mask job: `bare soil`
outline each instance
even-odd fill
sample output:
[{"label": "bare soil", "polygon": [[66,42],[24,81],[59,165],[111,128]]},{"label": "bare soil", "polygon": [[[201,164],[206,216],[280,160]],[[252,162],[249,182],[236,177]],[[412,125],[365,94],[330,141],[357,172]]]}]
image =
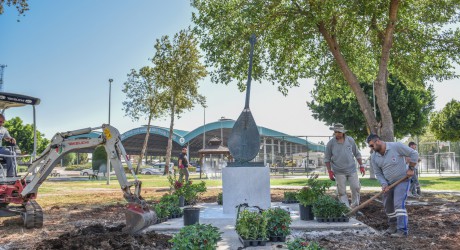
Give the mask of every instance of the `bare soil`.
[{"label": "bare soil", "polygon": [[[121,232],[124,225],[124,208],[122,204],[93,206],[83,204],[76,206],[55,206],[43,208],[45,217],[44,226],[40,229],[23,229],[21,217],[0,218],[0,250],[5,249],[170,249],[171,245],[168,241],[172,237],[152,232],[134,236]],[[364,235],[359,232],[345,232],[338,234],[324,234],[319,236],[314,234],[305,234],[306,239],[318,241],[324,249],[460,249],[460,196],[456,194],[444,194],[424,193],[422,199],[410,199],[407,206],[409,217],[409,223],[410,235],[404,238],[392,238],[382,234],[387,227],[387,220],[381,202],[375,201],[361,211],[364,215],[356,218],[375,229],[377,233]],[[216,202],[217,195],[220,190],[209,189],[202,200],[204,202]],[[285,190],[277,189],[272,191],[272,201],[281,201]],[[363,193],[361,202],[363,202],[376,193]]]}]

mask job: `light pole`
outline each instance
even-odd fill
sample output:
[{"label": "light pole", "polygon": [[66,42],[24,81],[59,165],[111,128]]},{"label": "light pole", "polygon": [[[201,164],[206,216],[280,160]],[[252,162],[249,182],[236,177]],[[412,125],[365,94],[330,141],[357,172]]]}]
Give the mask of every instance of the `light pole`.
[{"label": "light pole", "polygon": [[[111,120],[110,122],[111,108],[111,84],[113,81],[114,80],[110,78],[108,81],[109,81],[109,101],[108,118],[108,123],[110,126]],[[106,162],[107,169],[106,167],[107,175],[107,185],[110,185],[110,169],[111,171],[110,164],[110,159],[108,154],[107,157],[107,164]]]}]

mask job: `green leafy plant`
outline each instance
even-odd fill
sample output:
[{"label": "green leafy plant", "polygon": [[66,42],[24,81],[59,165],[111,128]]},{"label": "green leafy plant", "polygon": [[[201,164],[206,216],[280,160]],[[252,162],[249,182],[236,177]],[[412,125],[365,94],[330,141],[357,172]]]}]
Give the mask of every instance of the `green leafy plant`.
[{"label": "green leafy plant", "polygon": [[217,244],[219,240],[221,240],[221,233],[218,228],[213,226],[210,224],[195,224],[183,227],[170,241],[173,245],[172,250],[212,250],[217,248]]},{"label": "green leafy plant", "polygon": [[305,239],[299,238],[295,238],[294,240],[290,241],[287,242],[287,244],[288,250],[321,250],[324,249],[320,247],[318,243],[314,241],[310,241],[310,242]]},{"label": "green leafy plant", "polygon": [[170,211],[168,209],[168,204],[163,202],[159,202],[159,203],[154,205],[154,210],[159,220],[160,219],[166,219],[170,215]]},{"label": "green leafy plant", "polygon": [[286,191],[285,193],[284,191],[284,201],[297,201],[296,194],[297,196],[297,192],[290,191]]},{"label": "green leafy plant", "polygon": [[172,193],[178,196],[184,196],[185,190],[185,184],[186,184],[184,180],[178,180],[176,174],[177,171],[174,171],[174,173],[167,176],[170,187],[170,193]]},{"label": "green leafy plant", "polygon": [[291,219],[289,212],[283,209],[279,208],[272,208],[268,209],[263,212],[267,220],[267,235],[270,236],[286,236],[290,234],[290,225],[292,220]]},{"label": "green leafy plant", "polygon": [[219,205],[223,205],[223,194],[224,193],[220,192],[217,197],[217,204]]},{"label": "green leafy plant", "polygon": [[330,188],[331,184],[330,182],[326,181],[322,181],[318,180],[318,174],[315,175],[310,175],[308,181],[307,180],[307,185],[300,190],[297,194],[296,197],[300,204],[304,206],[313,205],[313,204],[319,197],[324,195],[326,191]]},{"label": "green leafy plant", "polygon": [[179,206],[179,198],[177,195],[173,194],[164,194],[160,199],[160,203],[164,203],[167,207],[168,212],[169,210],[170,215],[181,215],[182,213],[182,211]]},{"label": "green leafy plant", "polygon": [[247,240],[267,240],[267,219],[264,214],[257,211],[242,210],[239,214],[238,219],[236,223],[236,230],[242,239]]},{"label": "green leafy plant", "polygon": [[338,218],[344,216],[349,210],[349,208],[344,204],[329,196],[321,196],[313,205],[313,212],[316,218]]},{"label": "green leafy plant", "polygon": [[201,182],[197,184],[193,184],[192,181],[187,181],[183,187],[184,192],[183,195],[188,203],[188,204],[192,205],[196,204],[197,198],[198,200],[199,195],[203,194],[207,190],[205,182],[201,181]]}]

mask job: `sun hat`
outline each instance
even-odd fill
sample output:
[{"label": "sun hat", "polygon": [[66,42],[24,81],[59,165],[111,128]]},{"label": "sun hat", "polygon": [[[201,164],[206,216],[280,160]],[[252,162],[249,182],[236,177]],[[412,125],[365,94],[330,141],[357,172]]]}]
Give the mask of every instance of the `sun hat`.
[{"label": "sun hat", "polygon": [[348,130],[345,130],[344,125],[340,123],[337,123],[332,126],[334,127],[330,127],[330,130],[337,131],[343,133],[344,133]]}]

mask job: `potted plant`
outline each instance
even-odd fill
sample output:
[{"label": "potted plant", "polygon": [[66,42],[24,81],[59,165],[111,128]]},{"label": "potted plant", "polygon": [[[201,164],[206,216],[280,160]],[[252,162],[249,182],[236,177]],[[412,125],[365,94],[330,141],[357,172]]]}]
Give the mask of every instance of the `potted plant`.
[{"label": "potted plant", "polygon": [[169,213],[168,207],[170,207],[164,202],[160,202],[154,205],[154,210],[157,216],[157,222],[160,223],[166,221],[170,214]]},{"label": "potted plant", "polygon": [[314,203],[313,208],[313,212],[318,222],[347,222],[349,219],[345,215],[350,209],[344,204],[333,198],[329,196],[322,196]]},{"label": "potted plant", "polygon": [[312,206],[319,197],[324,195],[331,185],[331,183],[326,181],[322,181],[318,180],[318,174],[314,175],[310,175],[308,181],[307,180],[307,185],[300,190],[297,194],[296,197],[299,202],[300,220],[313,220],[314,218],[312,208]]},{"label": "potted plant", "polygon": [[209,250],[213,250],[217,248],[217,244],[219,240],[221,240],[221,233],[218,228],[213,226],[210,224],[196,224],[183,227],[170,241],[173,245],[171,250],[193,250],[198,249]]},{"label": "potted plant", "polygon": [[267,219],[267,235],[272,242],[286,242],[286,236],[290,234],[290,227],[291,221],[290,213],[284,209],[277,207],[279,208],[271,208],[264,211],[264,214]]},{"label": "potted plant", "polygon": [[283,203],[298,203],[298,201],[296,197],[297,193],[297,192],[290,191],[286,191],[285,193],[284,191],[284,196]]},{"label": "potted plant", "polygon": [[267,237],[267,219],[264,214],[259,211],[255,211],[243,210],[238,215],[238,219],[237,219],[235,228],[239,236],[239,238],[244,247],[262,245],[263,247],[266,243]]},{"label": "potted plant", "polygon": [[194,206],[196,203],[198,196],[207,191],[206,190],[205,182],[202,181],[198,184],[194,184],[190,181],[189,181],[187,182],[186,182],[183,188],[185,200],[192,206],[183,209],[184,219],[184,224],[185,226],[190,225],[197,223],[199,223],[199,215],[200,209]]},{"label": "potted plant", "polygon": [[287,243],[288,250],[321,250],[324,248],[321,248],[317,242],[313,241],[308,242],[306,239],[298,238],[293,239],[295,240],[289,241]]}]

